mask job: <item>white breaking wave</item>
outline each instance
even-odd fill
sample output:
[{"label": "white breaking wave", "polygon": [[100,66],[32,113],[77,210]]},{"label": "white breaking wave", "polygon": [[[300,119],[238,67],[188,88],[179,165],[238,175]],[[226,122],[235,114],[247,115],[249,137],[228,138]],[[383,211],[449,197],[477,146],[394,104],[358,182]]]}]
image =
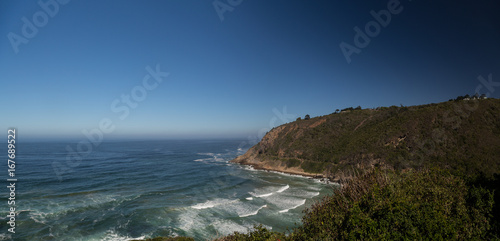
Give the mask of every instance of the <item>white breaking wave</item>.
[{"label": "white breaking wave", "polygon": [[316,191],[296,190],[294,190],[288,193],[289,194],[296,197],[303,198],[312,198],[316,196],[320,195],[320,192]]},{"label": "white breaking wave", "polygon": [[228,235],[233,233],[234,232],[246,233],[251,229],[253,225],[249,224],[243,225],[237,224],[236,222],[228,220],[220,219],[215,221],[214,222],[210,224],[218,231],[218,234],[223,235]]},{"label": "white breaking wave", "polygon": [[321,193],[319,192],[304,192],[304,196],[309,197],[307,198],[311,198],[319,195]]},{"label": "white breaking wave", "polygon": [[286,209],[279,211],[279,213],[283,213],[288,212],[288,211],[299,207],[300,206],[304,205],[306,201],[306,199],[303,199],[299,204],[291,208],[287,209]]},{"label": "white breaking wave", "polygon": [[217,205],[216,203],[211,201],[206,201],[208,202],[198,204],[191,206],[192,208],[197,209],[203,209],[215,207]]},{"label": "white breaking wave", "polygon": [[189,231],[193,229],[196,229],[203,226],[207,225],[208,221],[200,215],[200,211],[195,210],[191,209],[185,209],[178,217],[179,223],[178,228],[184,231]]},{"label": "white breaking wave", "polygon": [[245,153],[246,151],[241,148],[238,148],[236,152],[237,155],[240,155]]},{"label": "white breaking wave", "polygon": [[284,195],[280,194],[281,195],[275,195],[268,197],[261,198],[266,201],[267,204],[271,204],[276,207],[277,210],[281,210],[280,213],[286,212],[289,210],[294,209],[300,206],[305,204],[305,203],[308,198],[304,196],[300,197],[296,197]]},{"label": "white breaking wave", "polygon": [[253,171],[257,172],[258,170],[257,171],[254,167],[247,165],[243,165],[240,167],[246,170]]},{"label": "white breaking wave", "polygon": [[247,197],[246,200],[253,200],[253,197]]},{"label": "white breaking wave", "polygon": [[229,161],[222,157],[222,154],[218,153],[219,154],[209,153],[198,153],[198,155],[211,156],[211,158],[203,158],[194,160],[194,161],[203,162],[208,162],[212,163],[213,162],[227,162]]},{"label": "white breaking wave", "polygon": [[238,200],[219,199],[214,199],[216,200],[211,200],[191,206],[192,208],[197,209],[201,209],[212,208],[219,205],[227,204],[232,203],[238,201]]},{"label": "white breaking wave", "polygon": [[227,160],[223,158],[217,157],[214,156],[214,161],[217,162],[229,162]]},{"label": "white breaking wave", "polygon": [[[34,221],[38,223],[45,224],[46,224],[46,218],[50,213],[39,212],[37,211],[31,211],[30,209],[29,217]],[[0,240],[2,240],[1,238]]]},{"label": "white breaking wave", "polygon": [[[260,198],[264,197],[268,197],[274,194],[276,193],[274,192],[270,192],[262,194],[258,194],[251,192],[248,193],[252,195],[252,196]],[[275,192],[277,193],[281,193],[288,189],[291,186],[287,185],[285,186],[284,186],[280,188]],[[269,188],[265,188],[268,190],[269,190]]]},{"label": "white breaking wave", "polygon": [[263,208],[267,207],[267,205],[264,205],[260,207],[255,211],[250,213],[244,214],[240,214],[239,217],[245,217],[252,216],[258,214],[259,211]]},{"label": "white breaking wave", "polygon": [[102,239],[100,240],[107,241],[127,241],[133,239],[138,239],[140,240],[145,239],[145,236],[137,237],[122,236],[114,232],[116,231],[113,230],[109,230],[106,232],[106,236]]},{"label": "white breaking wave", "polygon": [[311,179],[311,177],[303,176],[304,175],[293,174],[287,173],[271,170],[269,172],[278,174],[286,176],[296,177],[301,178],[307,179]]},{"label": "white breaking wave", "polygon": [[283,187],[278,190],[277,192],[280,193],[288,189],[289,187],[289,185],[287,185]]},{"label": "white breaking wave", "polygon": [[258,195],[255,197],[267,197],[272,195],[275,193],[269,193],[265,194]]},{"label": "white breaking wave", "polygon": [[208,160],[210,159],[205,158],[203,159],[199,159],[193,160],[196,162],[203,162]]}]

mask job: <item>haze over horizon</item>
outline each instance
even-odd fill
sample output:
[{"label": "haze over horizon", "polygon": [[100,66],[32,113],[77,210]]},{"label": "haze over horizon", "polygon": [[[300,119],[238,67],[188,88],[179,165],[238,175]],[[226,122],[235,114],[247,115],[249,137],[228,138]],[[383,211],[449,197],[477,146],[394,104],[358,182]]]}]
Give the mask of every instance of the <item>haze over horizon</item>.
[{"label": "haze over horizon", "polygon": [[[104,126],[113,126],[103,139],[246,138],[306,114],[313,116],[329,114],[337,109],[360,106],[364,108],[397,105],[415,105],[440,102],[477,91],[495,98],[500,98],[500,26],[499,3],[493,0],[476,3],[462,1],[450,3],[443,1],[429,3],[413,0],[368,2],[358,1],[228,1],[224,0],[206,1],[67,1],[45,0],[29,2],[0,1],[0,32],[3,37],[0,43],[0,70],[3,93],[0,97],[1,127],[5,131],[10,127],[18,128],[21,138],[39,140],[65,138],[78,139],[84,136],[83,132]],[[341,48],[348,45],[351,52],[347,57]]]}]

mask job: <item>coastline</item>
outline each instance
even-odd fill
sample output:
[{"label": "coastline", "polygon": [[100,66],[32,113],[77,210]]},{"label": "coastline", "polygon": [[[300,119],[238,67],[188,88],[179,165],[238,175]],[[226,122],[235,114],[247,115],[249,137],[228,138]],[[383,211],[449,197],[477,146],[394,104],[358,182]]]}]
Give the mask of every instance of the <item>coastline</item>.
[{"label": "coastline", "polygon": [[283,174],[300,176],[305,178],[316,179],[321,182],[328,184],[334,183],[336,184],[340,184],[339,180],[335,180],[328,177],[322,173],[309,173],[299,169],[300,168],[291,168],[281,165],[274,165],[274,163],[259,160],[255,158],[250,159],[250,162],[248,157],[244,157],[248,152],[243,155],[239,156],[229,162],[232,163],[250,167],[255,170],[278,173]]},{"label": "coastline", "polygon": [[258,170],[270,172],[275,172],[287,174],[292,175],[296,175],[305,177],[318,179],[322,179],[326,178],[323,174],[317,173],[309,173],[302,171],[286,169],[276,168],[272,168],[264,167],[264,166],[252,163],[248,163],[230,162],[233,163],[238,164],[240,165],[252,167],[253,169]]},{"label": "coastline", "polygon": [[316,181],[324,184],[328,184],[341,185],[338,181],[335,181],[326,177],[325,177],[321,174],[308,173],[304,172],[296,171],[286,171],[270,169],[255,167],[252,165],[236,163],[233,164],[238,164],[242,166],[250,167],[252,170],[269,172],[283,175],[299,177],[303,178],[316,180]]}]

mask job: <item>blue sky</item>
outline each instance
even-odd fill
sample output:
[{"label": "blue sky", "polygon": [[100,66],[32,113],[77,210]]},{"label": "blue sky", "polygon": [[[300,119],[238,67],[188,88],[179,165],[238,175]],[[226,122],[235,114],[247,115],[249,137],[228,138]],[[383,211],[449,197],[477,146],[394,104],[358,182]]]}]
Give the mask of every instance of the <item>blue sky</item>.
[{"label": "blue sky", "polygon": [[[341,1],[334,0],[300,1],[268,0],[217,1],[80,1],[74,0],[67,3],[45,0],[39,2],[48,4],[51,17],[37,1],[0,1],[0,79],[3,93],[0,97],[1,129],[16,127],[25,139],[82,138],[82,130],[96,129],[103,118],[110,119],[115,128],[105,139],[135,138],[148,139],[246,137],[283,122],[273,111],[286,109],[289,116],[324,115],[351,106],[371,107],[397,105],[414,105],[445,101],[458,95],[473,94],[480,83],[478,76],[492,75],[492,81],[500,82],[500,20],[496,1],[483,1],[479,4],[468,1],[450,2],[400,1],[397,14],[391,14],[391,21],[373,36],[359,54],[352,54],[350,64],[339,46],[343,41],[355,47],[355,27],[362,29],[375,18],[369,12],[385,11],[399,1]],[[112,111],[111,104],[123,95],[130,95],[134,87],[140,86],[149,66],[154,69],[157,65],[170,75],[133,108],[125,119],[120,119],[122,112]],[[23,35],[24,17],[37,28],[37,33],[27,37]],[[28,42],[13,44],[9,38],[9,32],[25,38]],[[223,22],[214,6],[214,2],[233,10],[222,13]],[[496,91],[481,90],[493,97],[500,98],[500,85]],[[55,12],[54,3],[59,7]]]}]

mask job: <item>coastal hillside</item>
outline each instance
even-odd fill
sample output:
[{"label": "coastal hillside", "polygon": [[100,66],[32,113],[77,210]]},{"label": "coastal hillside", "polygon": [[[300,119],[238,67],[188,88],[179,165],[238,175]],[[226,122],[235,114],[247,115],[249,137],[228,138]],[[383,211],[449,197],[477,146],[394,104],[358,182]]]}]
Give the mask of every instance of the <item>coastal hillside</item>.
[{"label": "coastal hillside", "polygon": [[231,162],[249,165],[259,168],[313,176],[324,176],[343,184],[320,201],[305,209],[301,223],[286,232],[276,232],[260,224],[247,234],[237,232],[214,240],[223,241],[286,240],[290,241],[323,240],[500,240],[500,234],[500,161],[500,99],[469,99],[459,98],[441,103],[407,107],[384,107],[373,109],[349,108],[325,116],[302,119],[276,127],[267,133],[259,143],[251,148],[243,155],[236,158]]},{"label": "coastal hillside", "polygon": [[444,103],[405,107],[384,107],[373,109],[348,108],[329,115],[296,121],[275,128],[265,135],[263,140],[232,162],[251,165],[257,168],[327,177],[344,184],[320,202],[305,210],[302,223],[287,233],[279,233],[257,225],[252,232],[245,234],[236,232],[217,241],[250,240],[426,240],[500,240],[500,194],[498,188],[500,184],[500,99],[481,99],[459,98]]},{"label": "coastal hillside", "polygon": [[429,166],[436,166],[449,168],[462,173],[483,173],[489,177],[500,170],[500,99],[458,99],[441,103],[407,107],[401,106],[381,107],[374,109],[348,108],[325,116],[301,119],[274,128],[265,135],[260,142],[251,148],[243,155],[236,158],[231,162],[255,166],[254,168],[280,171],[305,175],[324,176],[336,181],[344,181],[356,174],[363,173],[376,167],[395,170],[416,169]]}]

